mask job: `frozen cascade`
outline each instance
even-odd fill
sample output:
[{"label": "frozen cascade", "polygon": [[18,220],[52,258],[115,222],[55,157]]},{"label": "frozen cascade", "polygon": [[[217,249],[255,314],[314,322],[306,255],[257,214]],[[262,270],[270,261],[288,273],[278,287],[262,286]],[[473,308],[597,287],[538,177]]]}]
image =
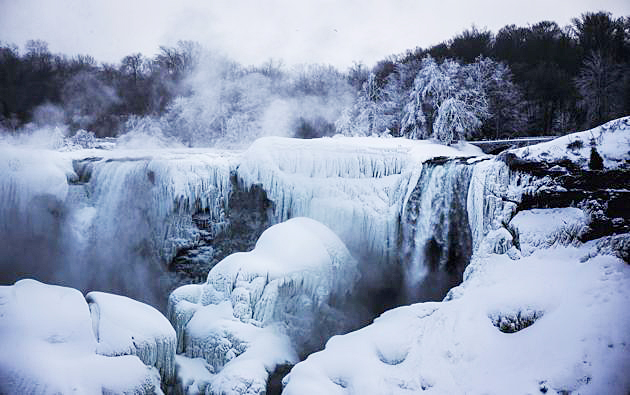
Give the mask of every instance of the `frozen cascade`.
[{"label": "frozen cascade", "polygon": [[464,156],[462,152],[454,148],[442,146],[428,142],[402,139],[348,138],[341,137],[310,140],[275,138],[258,139],[243,156],[238,168],[238,175],[248,186],[261,184],[269,199],[274,202],[274,224],[295,217],[304,216],[318,220],[332,229],[352,251],[358,251],[366,255],[383,257],[387,260],[398,258],[397,251],[400,213],[403,203],[409,194],[409,187],[418,175],[422,161],[437,156]]},{"label": "frozen cascade", "polygon": [[405,283],[407,300],[412,301],[441,299],[447,290],[461,282],[461,276],[468,263],[472,246],[466,201],[471,175],[471,165],[453,160],[445,163],[424,163],[421,175],[406,204],[403,214],[403,263],[405,267]]},{"label": "frozen cascade", "polygon": [[[89,161],[88,166],[92,166],[89,186],[90,194],[98,199],[94,203],[98,208],[99,214],[98,218],[99,236],[120,238],[120,231],[128,230],[136,243],[149,242],[151,251],[157,251],[162,261],[167,262],[173,257],[178,243],[183,239],[194,239],[191,215],[200,211],[206,213],[212,223],[221,223],[230,189],[230,162],[220,157],[213,158],[209,155],[187,155],[182,157],[168,158],[119,158],[106,160],[102,163]],[[128,221],[129,226],[121,226],[120,220]],[[146,235],[146,240],[138,240],[138,235]],[[141,247],[137,243],[133,248]],[[112,216],[112,211],[118,215]]]}]

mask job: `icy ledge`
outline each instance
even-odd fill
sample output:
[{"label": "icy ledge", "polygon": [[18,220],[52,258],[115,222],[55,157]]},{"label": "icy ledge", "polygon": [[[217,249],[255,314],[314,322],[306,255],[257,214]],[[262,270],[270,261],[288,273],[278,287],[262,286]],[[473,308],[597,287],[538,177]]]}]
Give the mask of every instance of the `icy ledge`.
[{"label": "icy ledge", "polygon": [[[131,394],[161,394],[160,379],[157,369],[145,365],[137,356],[118,354],[107,356],[99,355],[99,346],[93,332],[89,308],[82,294],[75,289],[44,284],[33,280],[21,280],[10,286],[0,286],[0,394],[67,394],[71,393],[90,394],[102,393]],[[111,326],[129,327],[129,322],[111,322]],[[129,307],[130,303],[120,303],[119,307],[124,310]],[[112,343],[112,347],[122,350],[121,346]],[[111,295],[102,297],[108,300]]]},{"label": "icy ledge", "polygon": [[590,242],[580,247],[564,246],[539,250],[515,262],[507,255],[492,254],[475,257],[466,272],[464,283],[451,291],[447,301],[436,303],[422,303],[399,308],[385,313],[370,326],[346,335],[334,337],[328,342],[324,351],[313,354],[293,368],[285,380],[284,394],[342,394],[425,393],[429,394],[578,393],[582,394],[627,393],[630,387],[630,316],[630,266],[610,255],[589,256]]},{"label": "icy ledge", "polygon": [[358,278],[357,264],[339,238],[323,224],[309,218],[295,218],[265,230],[259,239],[254,250],[247,253],[236,253],[224,259],[211,270],[206,285],[188,285],[175,290],[169,298],[169,316],[178,332],[179,350],[185,355],[178,358],[178,387],[181,392],[190,393],[205,390],[212,393],[265,393],[268,376],[279,365],[297,363],[298,356],[321,331],[332,330],[323,324],[331,321],[334,313],[329,303],[332,298],[342,298],[351,291]]}]

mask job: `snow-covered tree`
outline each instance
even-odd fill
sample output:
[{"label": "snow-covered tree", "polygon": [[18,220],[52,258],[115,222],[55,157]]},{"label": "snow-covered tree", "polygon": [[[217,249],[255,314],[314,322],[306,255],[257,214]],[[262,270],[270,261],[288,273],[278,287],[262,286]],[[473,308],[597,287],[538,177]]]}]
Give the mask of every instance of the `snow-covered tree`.
[{"label": "snow-covered tree", "polygon": [[391,127],[396,123],[396,118],[397,114],[391,109],[396,107],[390,102],[386,93],[376,82],[375,76],[372,72],[366,81],[363,85],[352,110],[346,112],[346,116],[350,115],[352,119],[351,123],[342,126],[338,131],[345,130],[347,134],[354,135],[381,135],[389,132]]},{"label": "snow-covered tree", "polygon": [[[493,137],[497,138],[501,135],[510,135],[522,131],[526,125],[525,104],[522,93],[512,80],[512,73],[507,65],[489,58],[478,57],[475,62],[465,67],[471,84],[475,90],[482,90],[485,95],[477,97],[487,100],[487,117],[482,114],[482,118],[486,118],[484,129],[487,133],[493,131]],[[479,103],[478,108],[483,108],[485,103]]]},{"label": "snow-covered tree", "polygon": [[416,83],[417,79],[414,82],[414,86],[409,94],[409,98],[405,106],[404,111],[401,128],[402,135],[411,139],[424,139],[428,137],[428,131],[426,118],[423,110],[422,87],[419,83]]},{"label": "snow-covered tree", "polygon": [[425,138],[432,136],[448,144],[457,139],[468,137],[481,126],[482,120],[488,117],[488,105],[481,74],[477,69],[470,66],[461,66],[457,62],[448,59],[439,65],[428,55],[423,60],[415,80],[406,105],[402,126],[403,134],[410,138]]},{"label": "snow-covered tree", "polygon": [[472,132],[476,130],[480,127],[482,122],[475,112],[474,108],[464,101],[455,97],[452,97],[445,100],[440,106],[433,127],[433,136],[443,142],[449,144],[454,140],[470,137]]}]

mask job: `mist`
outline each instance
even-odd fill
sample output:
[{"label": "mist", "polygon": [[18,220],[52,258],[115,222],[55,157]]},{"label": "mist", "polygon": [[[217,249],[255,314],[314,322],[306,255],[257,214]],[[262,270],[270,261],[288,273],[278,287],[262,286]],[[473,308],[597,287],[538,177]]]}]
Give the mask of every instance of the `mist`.
[{"label": "mist", "polygon": [[270,61],[263,65],[246,68],[227,58],[207,51],[202,51],[191,74],[181,81],[178,90],[187,93],[174,98],[161,116],[134,117],[125,123],[122,134],[126,138],[131,138],[136,134],[152,135],[163,141],[169,141],[189,147],[214,147],[240,149],[245,148],[258,137],[271,136],[313,138],[336,134],[334,125],[344,109],[353,103],[354,93],[344,74],[330,66],[320,65],[299,66],[286,70],[279,64]]}]

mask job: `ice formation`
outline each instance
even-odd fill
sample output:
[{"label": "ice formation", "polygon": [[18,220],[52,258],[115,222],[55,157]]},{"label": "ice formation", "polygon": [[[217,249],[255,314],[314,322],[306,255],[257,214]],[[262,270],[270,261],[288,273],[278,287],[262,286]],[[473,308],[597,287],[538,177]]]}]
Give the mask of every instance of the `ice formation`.
[{"label": "ice formation", "polygon": [[147,367],[134,355],[103,356],[97,353],[98,345],[94,336],[88,305],[80,292],[74,289],[44,284],[33,280],[21,280],[13,285],[0,287],[0,363],[0,393],[14,394],[103,393],[125,393],[148,394],[161,393],[159,373],[153,368]]},{"label": "ice formation", "polygon": [[[476,381],[466,358],[486,363],[488,356],[474,346],[452,314],[470,318],[467,323],[481,330],[480,344],[509,346],[503,335],[520,339],[545,327],[577,322],[566,306],[527,302],[522,286],[503,297],[496,276],[505,276],[507,284],[516,284],[508,262],[532,285],[546,276],[582,276],[582,271],[601,269],[605,276],[627,276],[611,258],[598,256],[604,248],[616,254],[626,238],[615,236],[578,246],[585,224],[593,227],[590,238],[597,232],[591,207],[561,208],[562,198],[545,205],[544,198],[568,192],[558,179],[579,184],[595,172],[610,171],[621,186],[626,172],[630,118],[623,118],[589,131],[568,135],[550,142],[508,152],[500,157],[481,156],[463,147],[447,147],[426,141],[341,137],[306,140],[263,137],[242,153],[184,149],[50,151],[21,147],[0,146],[0,234],[5,242],[0,247],[1,275],[16,278],[30,272],[31,264],[13,265],[24,245],[29,247],[22,262],[46,262],[46,279],[83,288],[115,289],[148,301],[145,284],[158,284],[158,277],[180,248],[192,245],[199,239],[228,227],[229,202],[237,190],[258,189],[271,204],[269,224],[282,224],[265,231],[253,252],[231,255],[210,271],[206,284],[180,287],[170,295],[167,315],[176,332],[179,356],[176,361],[162,359],[159,345],[136,349],[146,363],[157,366],[169,378],[175,364],[181,368],[175,381],[182,392],[258,392],[275,366],[296,361],[316,325],[329,325],[337,313],[329,302],[349,291],[356,280],[356,264],[348,250],[367,265],[384,263],[404,266],[409,301],[436,299],[463,278],[465,283],[449,292],[447,303],[416,305],[387,313],[372,327],[356,333],[384,330],[387,337],[373,352],[355,366],[355,373],[328,375],[335,390],[363,387],[352,377],[373,362],[388,373],[365,382],[392,392],[425,389],[441,392],[459,389],[499,392],[501,385]],[[584,385],[573,372],[524,375],[518,383],[529,391],[531,378],[538,377],[546,391],[598,387],[603,370],[595,358]],[[403,369],[413,363],[426,367],[418,350],[426,348],[439,361],[418,379]],[[404,321],[416,322],[420,339],[389,335]],[[305,380],[299,364],[289,382],[288,392],[319,376]],[[487,292],[504,305],[491,304],[491,296],[479,296],[475,283],[484,279],[492,283]],[[611,338],[618,335],[590,323],[579,331],[587,338],[599,330]],[[335,354],[335,345],[363,335],[353,334],[333,339],[322,355]],[[577,286],[583,291],[590,286],[614,304],[624,294],[602,294],[597,282]],[[623,212],[627,188],[616,187],[617,201],[609,206]],[[98,327],[108,322],[98,310],[110,302],[92,303]],[[589,157],[594,149],[603,160],[603,170],[593,169]],[[447,284],[430,295],[413,293],[438,283]],[[599,345],[588,340],[581,350],[591,357]],[[117,333],[147,332],[130,324],[116,329]],[[441,373],[470,369],[461,380]],[[440,328],[448,335],[443,342],[430,341]],[[625,222],[615,214],[608,220],[624,230]],[[115,345],[128,351],[137,346],[126,340]],[[459,354],[452,340],[471,347]],[[558,251],[564,251],[567,262],[556,264]],[[577,302],[600,303],[578,295]],[[477,315],[483,305],[498,307]],[[396,344],[412,339],[409,350]],[[622,347],[613,342],[612,359]],[[577,250],[587,265],[576,264]],[[502,328],[521,330],[510,334],[498,331]],[[462,271],[474,251],[474,258],[462,276]],[[209,227],[202,229],[194,221],[205,221]],[[543,257],[555,263],[544,268]],[[374,383],[387,375],[387,384]],[[324,357],[313,356],[307,366]],[[566,176],[581,171],[575,180]],[[552,244],[552,251],[537,251]]]},{"label": "ice formation", "polygon": [[[323,224],[308,218],[294,218],[270,228],[264,232],[251,252],[234,254],[224,259],[210,271],[206,284],[184,286],[174,291],[169,299],[169,315],[182,343],[178,348],[189,358],[204,358],[214,374],[209,385],[213,392],[258,393],[265,390],[267,378],[277,365],[297,362],[297,352],[303,351],[311,337],[317,337],[324,328],[319,320],[329,318],[330,302],[351,292],[358,277],[356,262],[340,239]],[[183,388],[191,380],[181,377],[179,381]]]},{"label": "ice formation", "polygon": [[272,137],[257,140],[244,155],[238,167],[238,174],[247,185],[261,184],[274,204],[275,223],[297,216],[305,216],[318,220],[332,229],[346,244],[350,249],[386,257],[397,256],[398,223],[404,201],[414,187],[422,168],[422,161],[438,156],[461,157],[467,154],[454,148],[428,142],[400,139],[356,138],[338,137],[313,140],[300,140]]},{"label": "ice formation", "polygon": [[98,354],[107,356],[128,355],[137,355],[145,365],[157,368],[164,383],[168,384],[174,381],[175,371],[175,355],[177,338],[174,330],[167,319],[153,307],[122,296],[100,292],[91,292],[85,297],[89,305],[93,328],[97,343],[96,350]]},{"label": "ice formation", "polygon": [[[371,325],[353,333],[332,338],[324,351],[313,354],[293,368],[285,381],[284,394],[311,394],[454,393],[579,393],[583,394],[624,393],[630,388],[630,378],[625,374],[630,368],[630,312],[626,307],[630,301],[630,267],[613,256],[596,256],[584,263],[580,261],[588,247],[560,246],[541,250],[515,262],[506,255],[489,254],[470,264],[475,267],[461,286],[455,289],[450,301],[435,303],[421,303],[388,311]],[[527,321],[515,330],[502,330],[500,326]]]}]

